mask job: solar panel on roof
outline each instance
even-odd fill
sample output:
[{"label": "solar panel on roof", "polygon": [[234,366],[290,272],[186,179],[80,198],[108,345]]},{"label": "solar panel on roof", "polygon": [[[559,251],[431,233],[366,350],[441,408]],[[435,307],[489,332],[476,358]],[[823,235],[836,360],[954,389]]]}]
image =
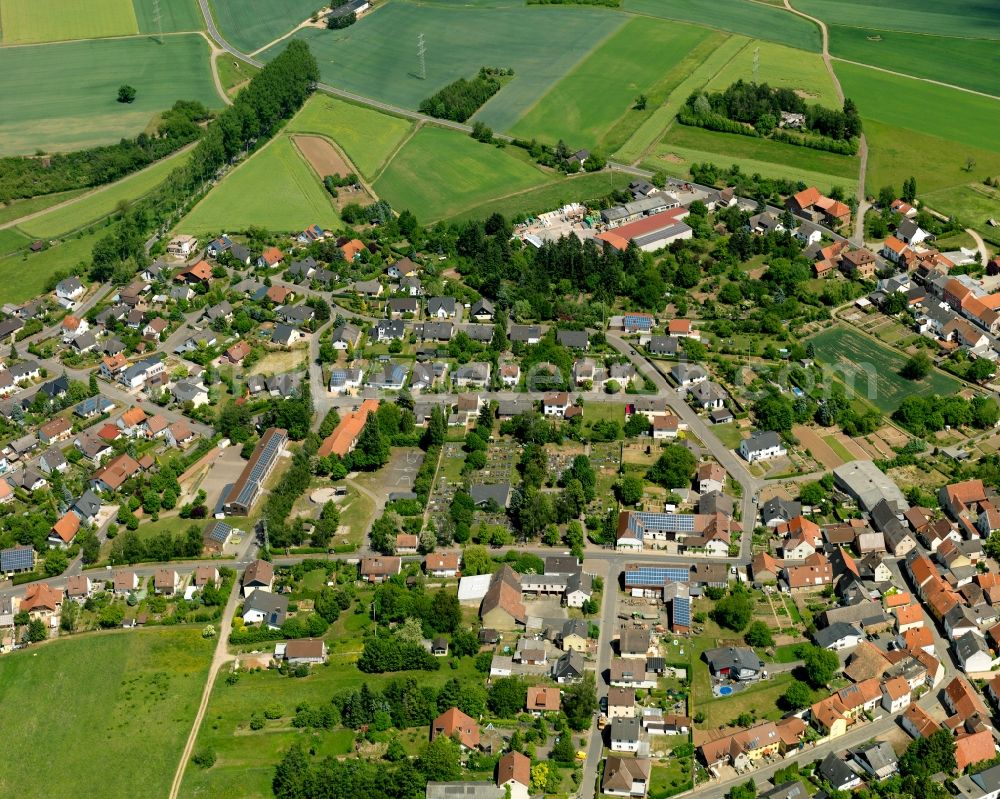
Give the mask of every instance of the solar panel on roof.
[{"label": "solar panel on roof", "polygon": [[29,570],[34,567],[34,550],[30,547],[17,547],[0,551],[0,571],[11,571],[23,569]]},{"label": "solar panel on roof", "polygon": [[691,610],[690,599],[686,597],[675,597],[672,603],[672,615],[674,626],[684,626],[689,627],[691,622]]},{"label": "solar panel on roof", "polygon": [[237,496],[236,503],[247,507],[259,489],[261,480],[270,468],[277,453],[282,444],[281,436],[275,433],[267,438],[262,447],[259,457],[253,467],[245,483]]},{"label": "solar panel on roof", "polygon": [[666,566],[641,566],[634,570],[626,570],[625,575],[625,586],[661,585],[666,582],[689,582],[689,571],[688,567]]},{"label": "solar panel on roof", "polygon": [[209,539],[220,543],[224,543],[228,537],[232,529],[227,525],[221,522],[215,522],[212,526],[209,533]]}]

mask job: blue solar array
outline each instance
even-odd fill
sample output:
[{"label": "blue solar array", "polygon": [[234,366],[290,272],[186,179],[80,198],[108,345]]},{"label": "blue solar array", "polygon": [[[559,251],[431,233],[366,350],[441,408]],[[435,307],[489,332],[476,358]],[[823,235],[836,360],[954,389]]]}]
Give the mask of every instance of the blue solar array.
[{"label": "blue solar array", "polygon": [[19,570],[31,570],[34,566],[34,550],[30,547],[17,547],[6,549],[0,551],[0,571],[5,572]]},{"label": "blue solar array", "polygon": [[232,530],[232,528],[224,523],[216,520],[209,529],[208,538],[213,541],[220,543],[224,543]]},{"label": "blue solar array", "polygon": [[283,443],[283,436],[277,433],[272,433],[263,445],[260,455],[253,467],[249,476],[236,499],[236,503],[244,507],[248,507],[259,488],[261,482],[273,463]]},{"label": "blue solar array", "polygon": [[625,314],[624,317],[624,323],[626,327],[635,328],[642,327],[640,328],[651,329],[653,320],[649,316]]},{"label": "blue solar array", "polygon": [[674,626],[679,626],[690,627],[691,623],[691,607],[690,598],[686,597],[675,597],[672,602],[672,617]]},{"label": "blue solar array", "polygon": [[674,532],[694,532],[695,519],[692,514],[653,513],[647,512],[637,512],[632,515],[645,530],[652,530]]},{"label": "blue solar array", "polygon": [[681,582],[685,583],[689,581],[689,568],[673,566],[640,566],[634,570],[625,570],[625,588],[637,586],[662,585],[666,582]]}]

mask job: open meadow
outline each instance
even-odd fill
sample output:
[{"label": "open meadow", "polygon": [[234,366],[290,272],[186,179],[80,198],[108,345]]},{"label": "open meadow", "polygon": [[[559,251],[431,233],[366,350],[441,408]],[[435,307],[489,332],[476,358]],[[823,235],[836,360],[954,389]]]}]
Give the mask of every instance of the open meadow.
[{"label": "open meadow", "polygon": [[310,17],[321,5],[312,0],[211,0],[213,15],[222,34],[234,46],[246,53],[253,52],[286,34]]},{"label": "open meadow", "polygon": [[981,39],[967,39],[833,25],[829,26],[831,52],[834,56],[920,77],[935,80],[994,95],[1000,95],[1000,71],[997,67],[997,51],[1000,46],[995,40]]},{"label": "open meadow", "polygon": [[86,192],[86,189],[72,190],[23,199],[11,200],[4,204],[0,204],[0,224],[5,224],[42,211],[55,205],[75,198]]},{"label": "open meadow", "polygon": [[0,771],[0,794],[8,796],[100,796],[109,799],[161,799],[166,795],[198,705],[214,643],[202,639],[200,628],[150,629],[95,634],[51,643],[6,655],[0,661],[0,706],[17,711],[6,713],[5,767]]},{"label": "open meadow", "polygon": [[0,5],[0,41],[6,45],[134,35],[140,33],[132,0],[4,0]]},{"label": "open meadow", "polygon": [[339,221],[330,197],[315,174],[286,135],[279,135],[229,174],[179,223],[178,230],[198,235],[225,230],[239,230],[255,226],[277,231],[299,231],[312,223],[325,227],[335,226]]},{"label": "open meadow", "polygon": [[424,126],[404,145],[387,165],[373,186],[377,195],[389,201],[395,210],[410,209],[423,224],[458,214],[473,205],[550,182],[554,177],[515,155],[497,147],[480,143],[465,134],[431,126]]},{"label": "open meadow", "polygon": [[158,26],[154,16],[154,7],[151,0],[133,0],[140,33],[158,33],[161,27],[163,32],[186,32],[204,30],[205,23],[198,4],[198,0],[158,0],[158,8],[160,16],[160,22]]},{"label": "open meadow", "polygon": [[390,155],[413,127],[413,122],[357,105],[326,95],[317,94],[310,98],[302,109],[288,124],[286,129],[290,132],[312,133],[329,137],[337,143],[366,178],[373,178]]},{"label": "open meadow", "polygon": [[[178,99],[197,100],[213,108],[221,104],[210,73],[208,43],[198,34],[165,36],[162,45],[151,38],[106,39],[0,49],[0,105],[5,112],[0,124],[0,155],[29,154],[39,151],[69,150],[116,141],[123,136],[134,136],[145,129],[153,115],[169,107]],[[117,89],[124,81],[138,89],[134,104],[117,103]]]},{"label": "open meadow", "polygon": [[[409,0],[393,0],[342,31],[308,28],[294,34],[309,44],[317,58],[323,80],[337,87],[401,107],[416,109],[421,101],[460,77],[472,78],[482,66],[512,67],[516,75],[474,116],[497,130],[507,130],[600,42],[628,21],[625,15],[605,9],[585,7],[536,6],[500,7],[419,5]],[[416,47],[419,33],[424,34],[427,49],[425,81],[420,78]],[[274,47],[261,57],[268,58],[279,52]]]},{"label": "open meadow", "polygon": [[980,0],[953,0],[945,5],[935,0],[880,0],[876,3],[866,0],[795,0],[794,7],[831,24],[854,26],[868,26],[884,30],[896,30],[945,36],[1000,39],[1000,5]]},{"label": "open meadow", "polygon": [[[535,138],[548,142],[565,141],[573,148],[599,149],[607,153],[606,136],[622,115],[640,113],[632,108],[639,94],[647,94],[693,49],[709,36],[708,29],[663,21],[635,18],[604,42],[549,92],[517,122],[510,133],[523,138]],[[601,85],[600,102],[595,101],[594,88]]]},{"label": "open meadow", "polygon": [[768,7],[762,3],[749,0],[728,0],[724,8],[711,0],[625,0],[623,7],[628,11],[640,14],[695,23],[726,31],[764,39],[797,48],[818,53],[821,49],[820,32],[814,24],[779,7]]},{"label": "open meadow", "polygon": [[132,202],[146,195],[162,182],[172,170],[185,164],[190,154],[186,151],[161,160],[143,170],[106,186],[97,189],[72,203],[45,213],[17,226],[22,231],[31,237],[49,239],[64,235],[84,227],[111,215],[122,202]]},{"label": "open meadow", "polygon": [[3,288],[3,298],[5,302],[23,302],[39,296],[44,292],[46,282],[50,275],[57,271],[70,269],[81,263],[89,263],[94,244],[104,233],[103,229],[94,233],[63,241],[38,253],[33,253],[23,250],[0,258],[0,284]]},{"label": "open meadow", "polygon": [[834,369],[838,380],[854,391],[863,399],[885,413],[892,413],[904,398],[915,395],[951,395],[959,389],[959,382],[933,369],[925,379],[913,381],[902,377],[899,373],[906,359],[903,355],[855,331],[840,325],[836,325],[808,339],[815,348],[817,359],[824,367]]}]

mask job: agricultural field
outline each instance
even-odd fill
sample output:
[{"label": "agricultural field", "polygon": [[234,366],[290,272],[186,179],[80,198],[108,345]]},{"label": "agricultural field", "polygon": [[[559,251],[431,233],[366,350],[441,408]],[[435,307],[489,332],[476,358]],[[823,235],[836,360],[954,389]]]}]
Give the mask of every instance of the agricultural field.
[{"label": "agricultural field", "polygon": [[139,28],[132,0],[4,0],[0,5],[0,40],[4,45],[25,44],[105,37],[126,36],[138,34]]},{"label": "agricultural field", "polygon": [[707,0],[625,0],[623,7],[628,11],[646,15],[695,23],[734,33],[760,38],[817,53],[821,51],[820,31],[814,24],[781,8],[770,8],[761,3],[750,0],[728,0],[723,11],[718,3]]},{"label": "agricultural field", "polygon": [[[699,27],[637,18],[632,20],[604,42],[538,102],[512,129],[512,135],[552,142],[562,139],[572,147],[607,150],[604,146],[608,132],[623,115],[639,112],[631,109],[638,94],[646,94],[692,50],[709,36],[709,31]],[[600,102],[595,102],[594,88],[597,84],[602,86]]]},{"label": "agricultural field", "polygon": [[214,18],[222,34],[232,45],[248,54],[256,51],[289,32],[307,19],[320,7],[314,0],[210,0]]},{"label": "agricultural field", "polygon": [[1000,95],[1000,75],[996,69],[998,44],[995,40],[979,39],[964,39],[842,26],[830,26],[830,49],[833,56],[876,66],[914,76],[935,80],[994,95]]},{"label": "agricultural field", "polygon": [[199,702],[214,643],[202,639],[199,628],[157,629],[111,632],[55,642],[5,656],[0,663],[0,704],[19,711],[7,716],[6,764],[0,780],[0,792],[6,795],[45,796],[97,795],[111,799],[161,799],[166,796]]},{"label": "agricultural field", "polygon": [[822,364],[836,370],[836,377],[850,389],[850,376],[853,375],[853,389],[865,400],[885,413],[893,412],[905,397],[916,395],[921,396],[933,394],[950,395],[958,390],[959,384],[956,380],[935,370],[922,380],[914,381],[902,377],[899,373],[906,357],[850,329],[837,325],[808,339],[815,347],[817,358]]},{"label": "agricultural field", "polygon": [[31,237],[49,239],[65,235],[102,219],[115,212],[120,203],[134,201],[146,195],[162,182],[172,170],[185,164],[188,158],[188,151],[161,160],[141,171],[108,185],[95,190],[75,202],[43,214],[16,227]]},{"label": "agricultural field", "polygon": [[865,0],[794,0],[795,7],[830,24],[853,26],[868,26],[880,29],[958,37],[1000,39],[1000,6],[975,0],[953,0],[944,6],[936,0],[879,0],[878,4]]},{"label": "agricultural field", "polygon": [[337,142],[365,178],[373,178],[387,159],[412,128],[412,123],[406,120],[346,102],[330,96],[318,94],[309,99],[302,110],[288,123],[287,130],[293,132],[320,134]]},{"label": "agricultural field", "polygon": [[[409,0],[394,0],[341,32],[308,28],[294,34],[309,44],[318,60],[323,80],[337,87],[401,107],[416,109],[423,99],[460,77],[471,78],[482,66],[513,67],[515,76],[474,116],[499,131],[506,130],[605,39],[628,21],[625,15],[605,9],[585,7],[533,6],[499,7],[419,5]],[[416,50],[417,35],[423,32],[427,48],[426,80],[420,80]],[[261,56],[266,58],[278,52],[274,47]]]},{"label": "agricultural field", "polygon": [[450,217],[489,200],[529,189],[551,181],[551,177],[533,165],[501,149],[477,142],[465,134],[431,126],[425,126],[416,132],[387,165],[373,186],[377,195],[385,199],[397,210],[411,209],[423,224]]},{"label": "agricultural field", "polygon": [[777,142],[683,126],[675,125],[669,131],[652,156],[642,163],[651,170],[661,169],[669,174],[687,178],[691,163],[712,162],[724,167],[735,164],[748,174],[758,173],[765,176],[806,182],[826,191],[836,184],[852,191],[857,179],[857,166],[854,158]]},{"label": "agricultural field", "polygon": [[88,190],[85,189],[78,189],[39,196],[31,198],[12,200],[0,206],[0,225],[5,224],[44,210],[58,204],[76,198]]},{"label": "agricultural field", "polygon": [[236,59],[227,53],[219,53],[216,58],[216,68],[221,83],[228,96],[234,97],[242,87],[257,73],[259,69],[241,60]]},{"label": "agricultural field", "polygon": [[755,80],[753,68],[755,55],[759,58],[756,82],[794,90],[808,103],[818,103],[832,107],[841,107],[832,81],[819,54],[811,54],[782,45],[760,40],[752,40],[710,80],[705,88],[709,91],[722,91],[739,79],[750,82]]},{"label": "agricultural field", "polygon": [[[205,29],[205,23],[198,4],[198,0],[159,0],[159,9],[163,33],[196,31]],[[153,3],[149,0],[133,0],[140,33],[159,33],[159,28],[153,16]]]},{"label": "agricultural field", "polygon": [[226,176],[184,219],[177,227],[193,234],[203,234],[225,230],[238,230],[253,226],[279,231],[295,231],[313,223],[332,228],[339,221],[328,194],[310,167],[300,155],[288,137],[280,135]]},{"label": "agricultural field", "polygon": [[20,303],[41,295],[44,291],[45,284],[50,275],[57,271],[70,269],[83,262],[88,263],[94,244],[105,232],[99,231],[92,234],[61,242],[39,253],[31,253],[24,251],[0,258],[0,286],[3,286],[3,298],[5,302]]},{"label": "agricultural field", "polygon": [[1000,215],[1000,191],[982,184],[970,184],[962,186],[921,194],[922,201],[935,210],[950,216],[955,216],[965,224],[983,231],[985,237],[1000,243],[1000,231],[987,225],[986,219]]},{"label": "agricultural field", "polygon": [[[165,36],[162,45],[149,37],[72,42],[28,47],[0,48],[0,105],[5,112],[0,124],[0,155],[30,154],[40,150],[69,150],[116,141],[124,136],[133,136],[145,129],[153,115],[173,105],[177,99],[198,100],[213,108],[221,104],[210,73],[208,44],[199,34]],[[117,102],[117,89],[125,81],[138,89],[135,102],[126,106]]]},{"label": "agricultural field", "polygon": [[11,254],[24,247],[30,243],[30,239],[13,228],[9,228],[0,230],[0,256]]}]

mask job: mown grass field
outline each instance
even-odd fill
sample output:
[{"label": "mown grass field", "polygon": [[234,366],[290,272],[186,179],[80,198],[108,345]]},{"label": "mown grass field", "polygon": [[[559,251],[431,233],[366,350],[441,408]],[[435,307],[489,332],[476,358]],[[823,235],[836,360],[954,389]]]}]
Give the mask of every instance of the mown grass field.
[{"label": "mown grass field", "polygon": [[[906,178],[912,175],[918,179],[918,194],[922,197],[927,193],[935,193],[951,187],[958,187],[985,176],[1000,174],[1000,152],[958,144],[943,137],[951,134],[951,128],[941,130],[942,136],[930,135],[865,119],[864,123],[870,150],[866,180],[868,193],[877,194],[882,186],[893,185],[898,188]],[[971,157],[976,164],[971,172],[966,170],[966,160]]]},{"label": "mown grass field", "polygon": [[257,50],[290,31],[305,20],[320,7],[314,0],[211,0],[210,4],[216,23],[225,38],[243,52],[250,53]]},{"label": "mown grass field", "polygon": [[[621,28],[588,56],[580,65],[564,78],[518,121],[511,132],[518,136],[552,142],[562,139],[572,147],[607,150],[604,144],[609,131],[623,115],[639,112],[631,110],[638,95],[646,94],[690,52],[708,37],[709,31],[704,28],[636,17]],[[595,96],[594,86],[601,86],[599,102]]]},{"label": "mown grass field", "polygon": [[424,223],[449,217],[489,200],[546,183],[553,178],[527,162],[494,146],[481,144],[465,134],[436,127],[426,126],[416,132],[387,165],[373,186],[377,194],[388,201],[398,211],[409,209]]},{"label": "mown grass field", "polygon": [[62,242],[39,253],[20,252],[0,258],[0,284],[3,288],[3,298],[5,302],[22,302],[43,294],[47,278],[56,271],[69,269],[81,263],[89,263],[94,244],[105,232],[98,232]]},{"label": "mown grass field", "polygon": [[100,796],[109,799],[161,799],[166,796],[199,701],[214,643],[201,639],[200,629],[156,629],[107,633],[56,642],[5,656],[0,662],[0,705],[13,712],[6,713],[5,767],[0,771],[0,794],[11,796]]},{"label": "mown grass field", "polygon": [[[159,0],[159,8],[163,33],[204,30],[205,23],[198,4],[198,0]],[[149,0],[133,0],[140,33],[157,33],[159,29],[153,15],[153,3]]]},{"label": "mown grass field", "polygon": [[1000,191],[982,184],[970,184],[927,193],[921,195],[922,201],[939,212],[955,216],[966,225],[982,230],[985,235],[994,241],[1000,240],[1000,232],[987,225],[987,219],[997,217],[1000,212]]},{"label": "mown grass field", "polygon": [[336,226],[339,220],[330,198],[309,166],[298,153],[287,136],[280,135],[228,175],[178,224],[178,230],[193,234],[203,234],[225,230],[239,230],[255,226],[277,231],[296,231],[314,223],[326,227]]},{"label": "mown grass field", "polygon": [[[834,25],[829,27],[831,53],[835,56],[916,76],[944,82],[994,95],[1000,95],[1000,71],[997,60],[998,43],[994,40],[980,39],[966,39]],[[876,42],[868,37],[880,37]]]},{"label": "mown grass field", "polygon": [[625,0],[623,5],[626,10],[638,13],[700,24],[717,29],[763,39],[818,53],[821,49],[820,35],[817,27],[812,23],[781,8],[773,8],[748,0],[728,0],[724,6],[710,0]]},{"label": "mown grass field", "polygon": [[[178,98],[198,100],[213,108],[221,104],[210,73],[208,43],[198,34],[167,36],[161,45],[149,37],[60,43],[28,47],[0,48],[0,105],[5,111],[0,123],[0,155],[30,154],[38,150],[67,150],[116,141],[123,136],[134,136],[144,129],[153,115],[171,106]],[[117,102],[117,89],[124,81],[138,89],[135,103],[124,105]]]},{"label": "mown grass field", "polygon": [[[460,77],[471,78],[483,66],[513,67],[515,75],[475,116],[498,131],[509,129],[544,94],[579,63],[600,42],[628,20],[625,15],[606,9],[573,6],[458,7],[454,5],[419,5],[408,0],[394,0],[340,32],[308,28],[295,35],[308,43],[317,57],[323,80],[340,88],[406,108],[416,109],[423,99]],[[416,53],[417,35],[425,35],[427,79],[421,81]],[[276,54],[277,48],[265,52],[264,59]]]},{"label": "mown grass field", "polygon": [[330,96],[317,94],[313,96],[287,126],[288,132],[313,133],[327,136],[339,144],[354,164],[366,178],[372,178],[412,128],[410,121],[346,102]]},{"label": "mown grass field", "polygon": [[85,188],[24,199],[13,200],[0,206],[0,225],[46,209],[54,205],[74,198],[85,192]]},{"label": "mown grass field", "polygon": [[232,97],[236,95],[239,89],[249,81],[260,69],[235,58],[227,53],[220,53],[216,59],[216,68],[218,72],[220,81],[228,95]]},{"label": "mown grass field", "polygon": [[30,241],[27,236],[12,228],[0,230],[0,256],[11,254],[28,245]]},{"label": "mown grass field", "polygon": [[139,31],[132,0],[4,0],[0,5],[0,27],[3,44],[23,44],[104,37],[136,35]]},{"label": "mown grass field", "polygon": [[906,396],[935,394],[947,396],[959,390],[959,382],[937,371],[933,371],[924,379],[915,382],[902,377],[899,372],[906,360],[904,356],[848,328],[837,325],[809,338],[816,351],[817,359],[826,367],[837,370],[837,378],[851,388],[849,375],[853,375],[853,387],[860,397],[886,413],[894,411]]},{"label": "mown grass field", "polygon": [[38,238],[55,238],[77,230],[111,215],[121,202],[132,202],[146,195],[162,182],[172,170],[186,163],[189,152],[183,152],[164,159],[139,172],[114,183],[96,190],[88,196],[61,208],[52,210],[18,226],[27,235]]},{"label": "mown grass field", "polygon": [[711,38],[702,43],[712,45],[711,51],[702,59],[697,47],[673,71],[676,82],[670,89],[666,98],[636,129],[616,154],[616,158],[632,164],[657,142],[692,92],[701,88],[739,53],[749,40],[745,37],[732,35],[724,39]]},{"label": "mown grass field", "polygon": [[840,106],[833,83],[819,54],[805,53],[801,50],[766,41],[752,40],[707,83],[706,90],[720,92],[739,79],[749,82],[754,80],[753,65],[755,52],[759,52],[759,63],[756,81],[776,87],[787,88],[801,92],[808,103],[819,103],[832,107]]},{"label": "mown grass field", "polygon": [[[905,77],[897,76],[851,64],[834,62],[835,69],[844,89],[845,94],[856,102],[863,118],[952,140],[958,144],[1000,152],[1000,139],[997,135],[997,120],[1000,115],[1000,101],[995,100]],[[955,147],[952,152],[963,160],[962,147]]]},{"label": "mown grass field", "polygon": [[1000,8],[997,4],[980,0],[953,0],[945,5],[935,0],[880,0],[876,4],[866,0],[795,0],[795,7],[832,24],[855,26],[870,26],[885,30],[895,30],[947,36],[1000,39]]}]

